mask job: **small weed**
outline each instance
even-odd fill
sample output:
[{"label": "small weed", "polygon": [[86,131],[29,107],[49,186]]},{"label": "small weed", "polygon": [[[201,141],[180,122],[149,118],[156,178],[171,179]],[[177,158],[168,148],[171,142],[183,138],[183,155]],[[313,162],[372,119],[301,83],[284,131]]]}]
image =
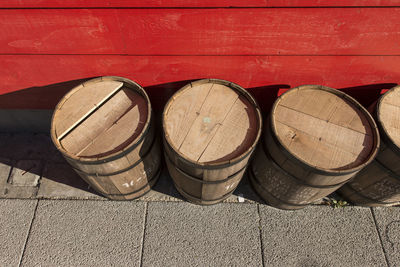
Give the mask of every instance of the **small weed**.
[{"label": "small weed", "polygon": [[328,203],[331,207],[336,208],[343,208],[347,206],[348,206],[348,202],[344,200],[329,199],[329,202]]}]

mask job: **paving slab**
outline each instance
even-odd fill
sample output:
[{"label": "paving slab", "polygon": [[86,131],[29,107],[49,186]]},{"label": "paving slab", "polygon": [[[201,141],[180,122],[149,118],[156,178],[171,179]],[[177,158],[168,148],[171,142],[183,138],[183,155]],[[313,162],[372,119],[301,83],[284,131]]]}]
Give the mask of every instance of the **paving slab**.
[{"label": "paving slab", "polygon": [[247,204],[223,203],[211,206],[201,206],[183,202],[149,202],[143,255],[143,266],[262,266],[259,230],[259,220],[256,204]]},{"label": "paving slab", "polygon": [[385,208],[373,208],[372,211],[376,219],[377,226],[384,248],[385,253],[389,264],[389,266],[400,266],[400,207],[387,207]]},{"label": "paving slab", "polygon": [[12,170],[9,179],[9,183],[15,186],[26,186],[37,187],[38,183],[41,176],[42,168],[42,164],[41,160],[18,160]]},{"label": "paving slab", "polygon": [[[17,173],[12,171],[15,169],[11,166],[15,165],[11,159],[4,158],[0,158],[0,198],[12,198],[25,199],[36,198],[38,187],[29,185],[24,185],[24,179],[19,179],[25,176],[20,177],[23,172],[22,170],[16,172],[20,174],[15,174]],[[25,184],[29,184],[30,182],[35,183],[40,177],[35,174],[25,173],[26,177],[28,177]],[[17,181],[14,185],[10,176],[11,174],[15,179],[15,176]]]},{"label": "paving slab", "polygon": [[14,200],[0,199],[0,235],[1,239],[0,254],[0,266],[18,266],[22,255],[25,243],[26,242],[30,226],[33,218],[37,200]]},{"label": "paving slab", "polygon": [[38,193],[38,198],[61,199],[100,199],[105,200],[105,198],[101,196],[92,189],[71,167],[71,166],[65,163],[47,163],[44,169],[42,178],[40,183],[40,187]]},{"label": "paving slab", "polygon": [[334,209],[330,207],[318,206],[312,206],[296,211],[288,211],[280,210],[266,206],[260,206],[264,260],[265,266],[386,266],[385,258],[371,212],[368,208],[350,207]]},{"label": "paving slab", "polygon": [[142,242],[144,227],[145,203],[138,202],[100,201],[40,200],[22,261],[22,266],[139,266],[142,248]]}]

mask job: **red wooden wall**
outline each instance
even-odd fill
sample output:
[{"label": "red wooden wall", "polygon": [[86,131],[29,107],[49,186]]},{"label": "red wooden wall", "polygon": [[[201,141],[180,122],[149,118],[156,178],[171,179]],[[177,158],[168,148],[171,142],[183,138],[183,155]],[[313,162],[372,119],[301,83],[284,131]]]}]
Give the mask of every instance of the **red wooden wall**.
[{"label": "red wooden wall", "polygon": [[52,109],[63,94],[77,84],[88,78],[105,75],[115,75],[130,78],[145,86],[156,109],[161,109],[166,99],[178,88],[191,80],[210,77],[230,80],[250,90],[266,111],[279,90],[305,84],[319,84],[345,90],[366,105],[378,97],[380,90],[392,87],[400,80],[400,0],[293,0],[289,1],[279,0],[231,0],[160,0],[154,1],[100,0],[12,0],[0,2],[0,109]]}]

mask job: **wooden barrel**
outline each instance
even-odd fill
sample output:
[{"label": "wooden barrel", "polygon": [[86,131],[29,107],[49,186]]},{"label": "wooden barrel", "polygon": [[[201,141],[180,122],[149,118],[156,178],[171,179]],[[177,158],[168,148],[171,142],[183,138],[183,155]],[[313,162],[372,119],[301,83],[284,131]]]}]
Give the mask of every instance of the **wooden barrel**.
[{"label": "wooden barrel", "polygon": [[175,93],[165,106],[163,117],[164,143],[166,163],[170,174],[177,189],[185,198],[194,203],[207,205],[220,202],[228,197],[234,191],[241,179],[246,169],[249,159],[255,148],[260,136],[262,123],[260,110],[256,102],[248,92],[236,84],[226,81],[214,79],[205,79],[190,83]]},{"label": "wooden barrel", "polygon": [[380,98],[378,102],[373,104],[369,109],[374,116],[377,122],[381,138],[381,144],[380,149],[374,161],[360,172],[348,183],[341,188],[339,193],[352,202],[359,205],[370,206],[389,206],[400,205],[400,118],[400,86],[396,86],[387,92]]},{"label": "wooden barrel", "polygon": [[130,80],[120,77],[108,76],[90,80],[76,87],[66,94],[57,105],[52,118],[51,133],[52,141],[78,174],[97,191],[110,199],[123,200],[133,199],[141,196],[150,190],[151,186],[156,182],[160,172],[160,147],[158,138],[156,138],[151,107],[148,96],[141,86]]},{"label": "wooden barrel", "polygon": [[283,209],[297,209],[302,208],[316,200],[329,194],[337,189],[345,183],[364,167],[374,159],[379,146],[379,134],[373,119],[367,111],[354,99],[342,92],[331,88],[315,85],[305,85],[290,90],[279,97],[274,104],[265,129],[263,140],[258,148],[250,169],[250,180],[258,194],[270,205]]}]

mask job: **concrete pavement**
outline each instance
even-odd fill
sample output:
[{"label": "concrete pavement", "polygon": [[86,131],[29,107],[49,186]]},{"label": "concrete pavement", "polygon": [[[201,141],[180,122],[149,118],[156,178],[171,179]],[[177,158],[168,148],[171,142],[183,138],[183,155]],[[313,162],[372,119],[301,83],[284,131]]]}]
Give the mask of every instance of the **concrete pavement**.
[{"label": "concrete pavement", "polygon": [[343,209],[335,209],[325,206],[313,206],[300,211],[281,211],[262,204],[250,203],[224,203],[208,207],[195,205],[184,202],[150,202],[138,201],[126,202],[83,200],[13,200],[1,199],[0,204],[0,234],[2,242],[0,253],[0,266],[399,266],[400,241],[398,208],[373,209],[356,207],[347,207]]},{"label": "concrete pavement", "polygon": [[0,253],[0,266],[217,266],[400,266],[400,208],[373,208],[349,207],[333,209],[322,201],[299,211],[284,211],[272,208],[263,203],[253,191],[245,178],[231,197],[223,203],[212,206],[198,206],[183,201],[173,186],[165,170],[158,183],[150,193],[135,201],[109,201],[95,193],[74,173],[54,148],[47,135],[17,134],[0,134],[0,227],[1,246]]}]

